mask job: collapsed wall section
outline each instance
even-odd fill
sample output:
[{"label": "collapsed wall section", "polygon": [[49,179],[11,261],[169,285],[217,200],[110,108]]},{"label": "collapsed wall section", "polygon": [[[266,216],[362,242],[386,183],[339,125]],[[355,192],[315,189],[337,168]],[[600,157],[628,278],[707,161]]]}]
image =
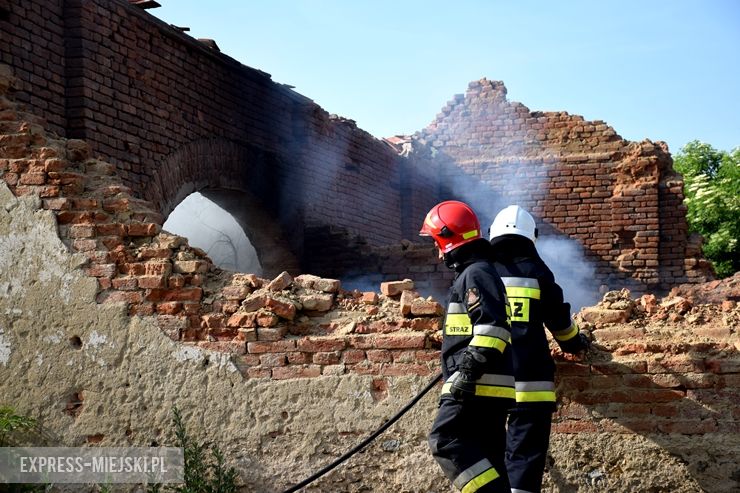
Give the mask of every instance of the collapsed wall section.
[{"label": "collapsed wall section", "polygon": [[599,281],[610,287],[625,285],[637,290],[666,288],[677,282],[698,282],[712,277],[707,263],[691,258],[697,253],[687,249],[685,213],[681,177],[672,170],[672,160],[664,143],[626,141],[602,121],[587,121],[582,117],[562,112],[533,112],[521,104],[507,101],[504,83],[483,79],[471,83],[467,92],[449,102],[431,125],[415,136],[420,142],[430,145],[453,165],[445,167],[442,182],[451,193],[471,202],[488,223],[496,211],[512,203],[517,203],[529,209],[544,225],[544,234],[568,235],[584,246],[591,261],[596,262]]}]

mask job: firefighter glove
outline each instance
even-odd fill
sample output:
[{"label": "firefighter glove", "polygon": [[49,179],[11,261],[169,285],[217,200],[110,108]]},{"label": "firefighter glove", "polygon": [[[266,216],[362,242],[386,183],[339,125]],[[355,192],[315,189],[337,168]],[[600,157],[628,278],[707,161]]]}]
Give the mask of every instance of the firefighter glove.
[{"label": "firefighter glove", "polygon": [[481,376],[484,372],[485,365],[487,361],[487,357],[478,351],[467,348],[463,354],[459,366],[459,370],[468,374],[471,380],[474,380]]},{"label": "firefighter glove", "polygon": [[576,354],[582,351],[588,351],[591,347],[592,344],[590,340],[587,335],[580,331],[574,338],[570,340],[565,343],[561,343],[561,348],[564,352],[572,354]]},{"label": "firefighter glove", "polygon": [[474,396],[476,387],[475,380],[469,372],[462,370],[460,370],[452,382],[451,381],[450,392],[455,399],[459,401],[464,401]]}]

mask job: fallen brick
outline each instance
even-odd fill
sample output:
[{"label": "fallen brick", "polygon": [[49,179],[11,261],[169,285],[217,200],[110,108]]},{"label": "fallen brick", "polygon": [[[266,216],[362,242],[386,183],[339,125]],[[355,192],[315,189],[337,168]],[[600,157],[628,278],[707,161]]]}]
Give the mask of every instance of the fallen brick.
[{"label": "fallen brick", "polygon": [[406,279],[402,281],[393,281],[385,282],[381,283],[380,287],[381,293],[387,296],[391,297],[399,295],[405,290],[413,290],[414,286],[414,282],[410,279]]}]

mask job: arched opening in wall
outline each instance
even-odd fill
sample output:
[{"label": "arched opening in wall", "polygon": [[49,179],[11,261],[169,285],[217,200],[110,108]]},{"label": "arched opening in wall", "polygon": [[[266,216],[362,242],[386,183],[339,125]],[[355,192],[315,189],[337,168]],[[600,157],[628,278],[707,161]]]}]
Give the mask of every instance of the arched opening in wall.
[{"label": "arched opening in wall", "polygon": [[242,227],[232,215],[213,201],[198,192],[194,192],[189,195],[176,206],[165,222],[163,228],[171,233],[186,237],[190,245],[201,249],[207,253],[215,265],[225,270],[263,275],[263,271],[255,248]]},{"label": "arched opening in wall", "polygon": [[[237,255],[236,261],[227,259],[222,268],[232,270],[236,264],[238,272],[255,273],[270,280],[285,270],[295,276],[302,272],[298,257],[288,241],[287,234],[300,235],[302,230],[284,231],[278,217],[267,208],[262,201],[253,194],[245,191],[224,188],[189,182],[182,185],[174,196],[183,198],[179,203],[184,203],[187,198],[193,195],[201,197],[195,211],[190,210],[179,223],[195,223],[193,219],[199,215],[203,216],[202,205],[206,200],[222,211],[238,226],[231,229],[245,235],[253,249],[256,262],[247,267],[239,263],[245,261],[244,255]],[[200,245],[192,239],[202,233],[173,231],[169,218],[176,212],[173,207],[164,226],[165,230],[188,237],[191,245],[199,247],[208,252],[208,248]],[[223,238],[219,248],[232,249],[227,239]],[[204,230],[209,231],[216,226],[209,220]],[[213,254],[209,253],[214,262]]]}]

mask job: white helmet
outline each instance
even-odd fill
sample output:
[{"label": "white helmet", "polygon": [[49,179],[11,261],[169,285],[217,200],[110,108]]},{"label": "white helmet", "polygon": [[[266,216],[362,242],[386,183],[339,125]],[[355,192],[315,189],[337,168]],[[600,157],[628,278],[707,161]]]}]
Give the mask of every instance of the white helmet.
[{"label": "white helmet", "polygon": [[516,205],[512,205],[505,208],[497,214],[489,229],[489,240],[501,236],[511,234],[515,234],[523,236],[535,243],[537,236],[537,230],[534,218],[526,210]]}]

